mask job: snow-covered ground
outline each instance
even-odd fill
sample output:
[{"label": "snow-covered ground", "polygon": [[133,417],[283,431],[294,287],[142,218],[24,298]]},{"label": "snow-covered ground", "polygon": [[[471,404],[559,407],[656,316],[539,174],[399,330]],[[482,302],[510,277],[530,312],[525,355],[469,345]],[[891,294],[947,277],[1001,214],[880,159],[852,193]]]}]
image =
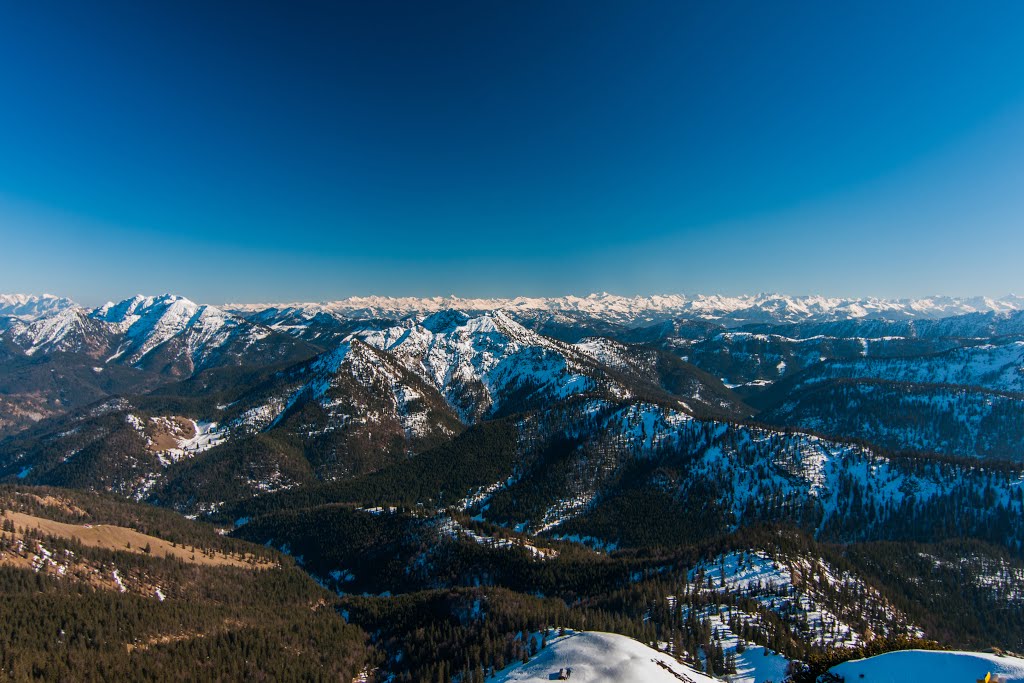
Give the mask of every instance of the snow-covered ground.
[{"label": "snow-covered ground", "polygon": [[527,663],[515,665],[499,672],[494,680],[498,683],[527,683],[556,680],[561,669],[572,668],[570,681],[576,683],[713,683],[715,679],[710,678],[660,652],[627,637],[615,634],[596,632],[567,632],[565,636],[549,640],[548,645]]},{"label": "snow-covered ground", "polygon": [[992,683],[1024,683],[1024,659],[985,653],[954,651],[947,652],[941,651],[908,650],[888,653],[864,659],[848,661],[833,668],[831,672],[843,676],[846,681],[869,683],[906,683],[912,681],[936,683],[972,683],[979,680],[984,680],[987,674],[992,673]]}]

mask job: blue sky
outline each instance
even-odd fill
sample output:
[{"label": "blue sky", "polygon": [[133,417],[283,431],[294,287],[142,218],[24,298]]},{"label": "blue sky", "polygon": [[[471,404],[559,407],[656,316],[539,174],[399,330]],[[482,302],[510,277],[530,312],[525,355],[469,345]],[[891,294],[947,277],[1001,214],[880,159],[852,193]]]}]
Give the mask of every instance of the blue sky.
[{"label": "blue sky", "polygon": [[90,304],[139,292],[177,292],[202,301],[329,299],[355,294],[474,295],[762,291],[891,296],[1024,293],[1024,52],[1022,3],[616,2],[350,2],[302,0],[287,3],[121,2],[99,3],[6,3],[0,14],[0,291],[53,291]]}]

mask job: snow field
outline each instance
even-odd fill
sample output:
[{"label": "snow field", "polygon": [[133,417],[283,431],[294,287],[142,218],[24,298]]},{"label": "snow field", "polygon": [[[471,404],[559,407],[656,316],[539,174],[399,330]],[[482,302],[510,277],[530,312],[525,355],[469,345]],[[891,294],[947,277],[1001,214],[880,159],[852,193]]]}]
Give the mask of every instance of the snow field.
[{"label": "snow field", "polygon": [[905,683],[910,680],[934,683],[971,683],[983,679],[989,673],[1001,683],[1024,683],[1024,659],[978,652],[907,650],[887,653],[865,659],[848,661],[833,668],[831,672],[844,677],[846,681],[869,683]]},{"label": "snow field", "polygon": [[557,680],[559,671],[566,668],[572,668],[570,681],[578,683],[712,683],[716,680],[677,662],[669,656],[624,636],[608,633],[567,631],[566,636],[549,639],[548,645],[526,663],[514,665],[498,673],[495,679],[496,683],[530,683]]}]

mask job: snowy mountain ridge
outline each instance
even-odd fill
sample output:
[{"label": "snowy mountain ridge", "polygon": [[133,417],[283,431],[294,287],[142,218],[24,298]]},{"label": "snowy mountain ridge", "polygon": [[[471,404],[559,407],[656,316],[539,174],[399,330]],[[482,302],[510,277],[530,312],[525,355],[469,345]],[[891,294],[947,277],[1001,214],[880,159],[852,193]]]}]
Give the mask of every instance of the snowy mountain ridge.
[{"label": "snowy mountain ridge", "polygon": [[[887,320],[891,321],[934,320],[960,315],[993,313],[1006,314],[1024,310],[1024,297],[1010,294],[1002,297],[975,296],[971,297],[935,296],[916,298],[840,297],[770,293],[730,296],[714,294],[673,294],[625,296],[601,292],[584,296],[475,298],[454,296],[416,297],[356,296],[333,301],[280,303],[231,303],[205,308],[240,315],[271,326],[302,326],[320,318],[345,320],[423,317],[445,310],[455,309],[474,314],[504,310],[517,319],[527,320],[546,315],[584,315],[597,320],[625,325],[646,324],[680,318],[713,321],[728,327],[750,324],[822,323],[849,320]],[[46,295],[15,294],[0,294],[0,318],[13,317],[28,322],[79,306],[69,298]],[[117,303],[110,302],[90,311],[90,315],[104,319],[130,316],[163,300],[180,300],[183,309],[198,305],[182,297],[165,294],[157,297],[136,296]]]},{"label": "snowy mountain ridge", "polygon": [[527,395],[553,400],[593,389],[598,383],[592,360],[570,345],[547,338],[525,328],[500,310],[474,317],[458,311],[448,310],[439,312],[412,326],[356,333],[357,337],[368,344],[392,354],[407,368],[437,388],[467,423],[499,407],[501,397],[518,389]]},{"label": "snowy mountain ridge", "polygon": [[[400,417],[410,435],[425,428],[421,405],[429,393],[450,408],[463,424],[471,424],[501,409],[509,399],[517,404],[544,405],[575,394],[604,389],[619,397],[628,395],[628,389],[602,375],[596,359],[574,346],[544,337],[520,325],[500,311],[472,317],[457,311],[441,311],[418,323],[354,332],[335,348],[299,370],[296,383],[287,383],[285,392],[259,398],[260,404],[246,412],[239,420],[251,429],[264,429],[278,424],[292,407],[307,401],[320,402],[326,411],[340,417],[338,397],[345,393],[350,400],[355,384],[369,388],[373,384],[390,387],[380,394],[388,397],[385,412]],[[350,415],[342,419],[330,419],[333,425],[351,424],[354,418]],[[376,419],[382,419],[381,412],[374,412]]]},{"label": "snowy mountain ridge", "polygon": [[915,299],[847,298],[813,295],[791,296],[780,294],[763,294],[734,296],[673,294],[630,297],[605,293],[596,293],[585,296],[489,298],[435,297],[399,297],[365,296],[317,303],[247,304],[226,304],[222,308],[248,316],[270,310],[281,317],[310,320],[324,314],[345,318],[399,318],[407,316],[426,315],[449,309],[478,313],[502,309],[517,317],[529,317],[546,313],[582,313],[598,319],[625,324],[654,322],[682,317],[719,321],[729,325],[770,322],[777,323],[858,319],[889,319],[893,320],[934,319],[979,312],[1011,312],[1024,309],[1024,297],[1009,295],[1000,298],[935,296]]},{"label": "snowy mountain ridge", "polygon": [[[110,302],[91,310],[72,304],[52,304],[56,309],[33,318],[13,318],[4,335],[28,356],[56,353],[83,353],[105,363],[115,362],[132,366],[143,366],[177,375],[188,374],[208,365],[227,352],[238,358],[251,349],[258,355],[267,351],[260,343],[275,332],[268,328],[212,306],[196,303],[182,296],[165,294],[157,296],[137,295],[117,303]],[[290,346],[296,343],[279,334]],[[11,295],[11,301],[20,300],[18,295]]]},{"label": "snowy mountain ridge", "polygon": [[[150,352],[179,335],[185,345],[187,354],[195,361],[200,361],[215,349],[221,346],[242,327],[250,327],[245,321],[212,306],[197,304],[183,297],[166,294],[158,297],[146,297],[139,295],[115,304],[109,302],[91,313],[90,317],[105,323],[113,330],[124,335],[120,345],[108,360],[114,360],[124,356],[130,364],[137,363]],[[270,331],[253,329],[248,332],[255,340],[266,336]]]},{"label": "snowy mountain ridge", "polygon": [[570,679],[592,683],[625,683],[642,680],[652,683],[711,683],[716,680],[699,672],[668,655],[627,637],[611,633],[567,631],[564,635],[554,637],[537,656],[524,663],[511,666],[495,675],[497,683],[528,683],[555,680],[567,669],[571,670]]},{"label": "snowy mountain ridge", "polygon": [[55,314],[76,305],[73,301],[67,298],[45,293],[41,295],[15,294],[0,294],[0,317],[10,317],[25,320],[33,320],[43,316]]}]

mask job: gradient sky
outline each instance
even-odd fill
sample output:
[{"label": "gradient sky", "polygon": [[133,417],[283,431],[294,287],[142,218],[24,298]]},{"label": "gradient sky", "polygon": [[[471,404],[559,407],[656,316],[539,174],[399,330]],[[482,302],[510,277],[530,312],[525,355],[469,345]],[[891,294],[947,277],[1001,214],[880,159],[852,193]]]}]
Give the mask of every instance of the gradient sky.
[{"label": "gradient sky", "polygon": [[679,292],[778,292],[895,296],[1024,293],[1024,2],[601,2],[596,0],[433,2],[298,0],[286,2],[3,2],[0,15],[0,291],[55,292],[89,304],[133,294],[171,291],[202,301],[322,300],[357,294],[485,296]]}]

